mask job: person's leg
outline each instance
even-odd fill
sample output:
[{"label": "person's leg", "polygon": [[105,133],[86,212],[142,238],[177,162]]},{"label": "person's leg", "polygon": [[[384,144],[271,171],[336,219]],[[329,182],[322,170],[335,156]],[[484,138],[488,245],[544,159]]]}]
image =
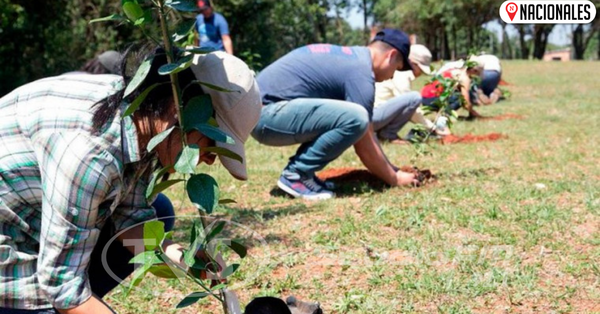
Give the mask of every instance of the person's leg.
[{"label": "person's leg", "polygon": [[484,70],[483,73],[481,83],[481,87],[482,91],[486,96],[490,97],[499,84],[501,79],[501,73],[497,71]]},{"label": "person's leg", "polygon": [[[135,256],[119,241],[113,240],[107,250],[107,264],[105,268],[102,262],[102,252],[104,248],[115,235],[114,227],[110,218],[106,222],[102,230],[98,241],[92,253],[88,274],[92,291],[97,297],[102,298],[119,284],[134,271],[134,265],[128,262]],[[164,194],[160,194],[152,205],[155,209],[157,214],[157,218],[165,223],[165,231],[169,231],[173,229],[175,212],[170,201]],[[114,275],[119,278],[113,278]]]},{"label": "person's leg", "polygon": [[374,109],[372,122],[374,129],[378,134],[379,138],[386,140],[394,140],[399,138],[398,135],[399,130],[409,121],[421,103],[422,98],[418,92],[410,92],[391,99],[382,104]]},{"label": "person's leg", "polygon": [[438,100],[438,97],[432,97],[428,98],[422,98],[422,105],[430,108],[434,110],[438,110],[439,108],[435,103],[436,100]]},{"label": "person's leg", "polygon": [[302,143],[288,164],[286,170],[299,173],[308,177],[313,177],[315,172],[324,168],[327,164],[335,159],[362,137],[368,126],[368,113],[364,108],[356,104],[344,101],[325,99],[297,99],[286,102],[281,102],[264,107],[258,124],[253,131],[252,136],[263,144],[273,146],[284,146]]}]

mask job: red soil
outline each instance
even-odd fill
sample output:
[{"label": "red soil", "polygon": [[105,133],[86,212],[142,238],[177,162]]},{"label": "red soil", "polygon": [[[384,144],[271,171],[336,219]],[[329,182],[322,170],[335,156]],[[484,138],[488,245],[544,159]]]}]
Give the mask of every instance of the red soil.
[{"label": "red soil", "polygon": [[506,137],[508,136],[498,133],[492,133],[484,135],[473,135],[469,133],[463,136],[448,135],[441,139],[442,143],[443,144],[466,143],[486,142],[489,141],[495,141]]},{"label": "red soil", "polygon": [[510,86],[514,84],[512,84],[507,82],[501,79],[499,83],[500,86]]}]

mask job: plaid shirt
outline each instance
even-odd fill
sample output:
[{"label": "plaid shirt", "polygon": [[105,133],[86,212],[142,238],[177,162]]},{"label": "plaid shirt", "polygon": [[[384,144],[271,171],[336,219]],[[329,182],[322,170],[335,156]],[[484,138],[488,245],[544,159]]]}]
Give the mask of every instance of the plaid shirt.
[{"label": "plaid shirt", "polygon": [[117,231],[154,217],[155,212],[145,198],[147,166],[141,166],[136,128],[130,118],[120,119],[120,113],[98,133],[92,134],[92,105],[122,88],[122,78],[111,75],[72,74],[43,79],[21,87],[0,99],[0,307],[21,309],[72,308],[87,300],[92,295],[86,271],[92,252],[105,221],[110,215]]}]

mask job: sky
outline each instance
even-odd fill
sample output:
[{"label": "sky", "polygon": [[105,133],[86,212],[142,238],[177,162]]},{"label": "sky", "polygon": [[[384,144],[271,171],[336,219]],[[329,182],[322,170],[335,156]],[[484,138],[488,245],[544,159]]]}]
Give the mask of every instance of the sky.
[{"label": "sky", "polygon": [[[561,46],[565,46],[570,44],[571,40],[570,36],[572,25],[560,25],[555,26],[553,30],[549,36],[549,42],[555,45]],[[352,28],[363,28],[363,19],[362,12],[357,12],[357,10],[351,10],[345,17],[348,22]],[[501,27],[499,23],[495,21],[483,25],[491,31],[495,32],[500,42],[502,39],[502,32]],[[507,29],[509,36],[517,36],[517,29],[509,25]]]}]

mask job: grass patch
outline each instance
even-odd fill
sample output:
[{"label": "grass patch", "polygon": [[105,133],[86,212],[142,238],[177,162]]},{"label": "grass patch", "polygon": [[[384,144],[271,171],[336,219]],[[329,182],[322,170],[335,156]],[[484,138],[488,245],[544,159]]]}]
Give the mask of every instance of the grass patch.
[{"label": "grass patch", "polygon": [[[511,83],[512,98],[496,105],[477,108],[484,116],[511,113],[525,116],[520,120],[458,122],[454,131],[458,134],[484,134],[494,132],[505,134],[508,138],[493,142],[432,146],[433,155],[420,157],[413,163],[417,167],[430,169],[440,177],[436,183],[419,189],[401,188],[375,190],[366,185],[344,191],[344,197],[320,203],[310,203],[291,199],[275,192],[275,184],[281,170],[296,147],[273,148],[263,146],[251,139],[247,145],[250,182],[232,180],[220,165],[205,168],[220,181],[223,197],[235,199],[238,203],[221,208],[218,213],[254,231],[266,240],[266,245],[255,242],[234,281],[247,283],[237,291],[244,304],[256,296],[268,295],[282,297],[293,294],[300,298],[319,301],[328,313],[600,313],[600,166],[600,124],[598,112],[600,95],[596,75],[600,70],[600,62],[549,63],[528,61],[504,62],[504,79]],[[210,300],[177,312],[173,307],[193,285],[148,277],[128,299],[115,290],[107,301],[121,313],[219,313],[218,303]],[[387,145],[384,149],[392,161],[399,165],[410,164],[415,153],[412,148]],[[328,167],[363,167],[350,149]],[[168,192],[181,214],[194,212],[176,188]],[[179,223],[180,237],[187,237],[186,225]]]}]

